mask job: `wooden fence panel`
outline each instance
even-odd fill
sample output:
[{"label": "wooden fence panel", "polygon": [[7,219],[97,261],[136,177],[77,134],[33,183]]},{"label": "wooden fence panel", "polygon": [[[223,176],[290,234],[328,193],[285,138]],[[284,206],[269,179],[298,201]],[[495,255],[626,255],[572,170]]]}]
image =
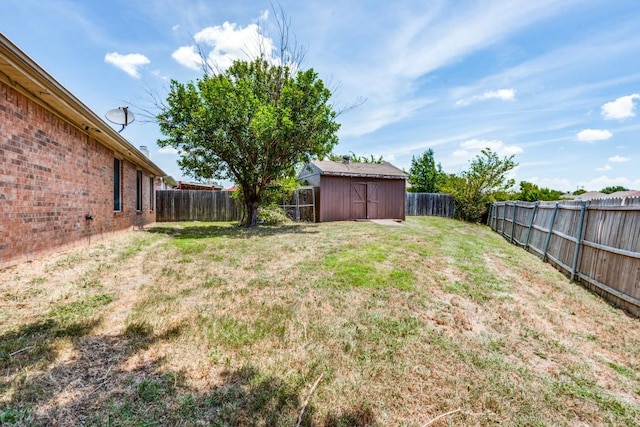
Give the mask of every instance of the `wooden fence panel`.
[{"label": "wooden fence panel", "polygon": [[[488,222],[492,229],[511,241],[551,262],[558,268],[608,300],[640,317],[640,198],[604,199],[586,202],[580,201],[544,202],[527,204],[523,202],[501,202],[492,205]],[[529,227],[525,226],[528,214]]]},{"label": "wooden fence panel", "polygon": [[237,221],[241,220],[243,211],[242,204],[231,197],[232,193],[228,192],[209,191],[187,190],[162,190],[156,192],[156,204],[157,208],[156,217],[156,221],[161,222],[192,221]]},{"label": "wooden fence panel", "polygon": [[566,205],[561,205],[556,214],[552,232],[546,252],[546,256],[561,267],[568,273],[572,272],[573,258],[578,239],[577,236],[578,220],[580,213],[579,208]]},{"label": "wooden fence panel", "polygon": [[516,203],[514,207],[513,228],[512,238],[511,242],[520,246],[525,246],[527,242],[528,232],[531,215],[534,213],[534,206],[527,204]]},{"label": "wooden fence panel", "polygon": [[453,196],[447,194],[431,193],[406,193],[406,208],[405,212],[406,216],[436,216],[452,218],[454,216],[455,200]]}]

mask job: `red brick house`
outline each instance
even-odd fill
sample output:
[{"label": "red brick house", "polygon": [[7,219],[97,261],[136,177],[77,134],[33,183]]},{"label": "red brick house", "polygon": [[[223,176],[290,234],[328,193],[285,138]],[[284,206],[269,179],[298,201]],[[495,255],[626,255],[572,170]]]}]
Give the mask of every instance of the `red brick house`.
[{"label": "red brick house", "polygon": [[132,145],[100,117],[93,112],[9,40],[0,33],[0,269],[31,259],[53,250],[93,241],[113,232],[131,229],[155,222],[155,191],[160,185],[165,173],[142,152]]}]

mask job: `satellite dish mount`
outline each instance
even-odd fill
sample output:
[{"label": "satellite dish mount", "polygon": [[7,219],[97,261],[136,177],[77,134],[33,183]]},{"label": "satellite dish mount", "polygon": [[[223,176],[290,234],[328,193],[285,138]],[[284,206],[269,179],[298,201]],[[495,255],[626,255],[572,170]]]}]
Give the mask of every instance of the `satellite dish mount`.
[{"label": "satellite dish mount", "polygon": [[133,113],[128,111],[128,106],[123,106],[108,111],[105,116],[110,122],[121,125],[122,127],[118,132],[122,132],[126,126],[134,121],[135,117]]}]

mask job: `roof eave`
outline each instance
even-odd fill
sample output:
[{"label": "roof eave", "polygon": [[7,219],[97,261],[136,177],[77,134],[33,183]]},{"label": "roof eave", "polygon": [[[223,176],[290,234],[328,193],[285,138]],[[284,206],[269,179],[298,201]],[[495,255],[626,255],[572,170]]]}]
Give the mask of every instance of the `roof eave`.
[{"label": "roof eave", "polygon": [[157,176],[166,176],[166,173],[123,137],[57,81],[53,77],[2,34],[0,32],[0,79],[4,80],[10,85],[63,118],[80,130],[109,148],[139,165],[143,165],[146,170]]}]

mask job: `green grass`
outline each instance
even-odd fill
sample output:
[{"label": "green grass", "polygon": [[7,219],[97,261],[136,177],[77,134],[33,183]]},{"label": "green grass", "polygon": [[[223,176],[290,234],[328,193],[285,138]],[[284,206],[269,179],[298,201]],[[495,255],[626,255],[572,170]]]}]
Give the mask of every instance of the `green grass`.
[{"label": "green grass", "polygon": [[536,257],[513,246],[486,227],[440,218],[411,218],[398,228],[363,222],[270,226],[247,230],[230,223],[193,223],[165,224],[123,235],[85,250],[66,252],[44,266],[34,265],[0,273],[3,310],[0,327],[0,425],[47,425],[49,420],[91,426],[202,425],[225,426],[296,425],[299,415],[303,426],[420,426],[441,414],[460,409],[440,421],[440,425],[640,425],[640,324],[566,279]]}]

